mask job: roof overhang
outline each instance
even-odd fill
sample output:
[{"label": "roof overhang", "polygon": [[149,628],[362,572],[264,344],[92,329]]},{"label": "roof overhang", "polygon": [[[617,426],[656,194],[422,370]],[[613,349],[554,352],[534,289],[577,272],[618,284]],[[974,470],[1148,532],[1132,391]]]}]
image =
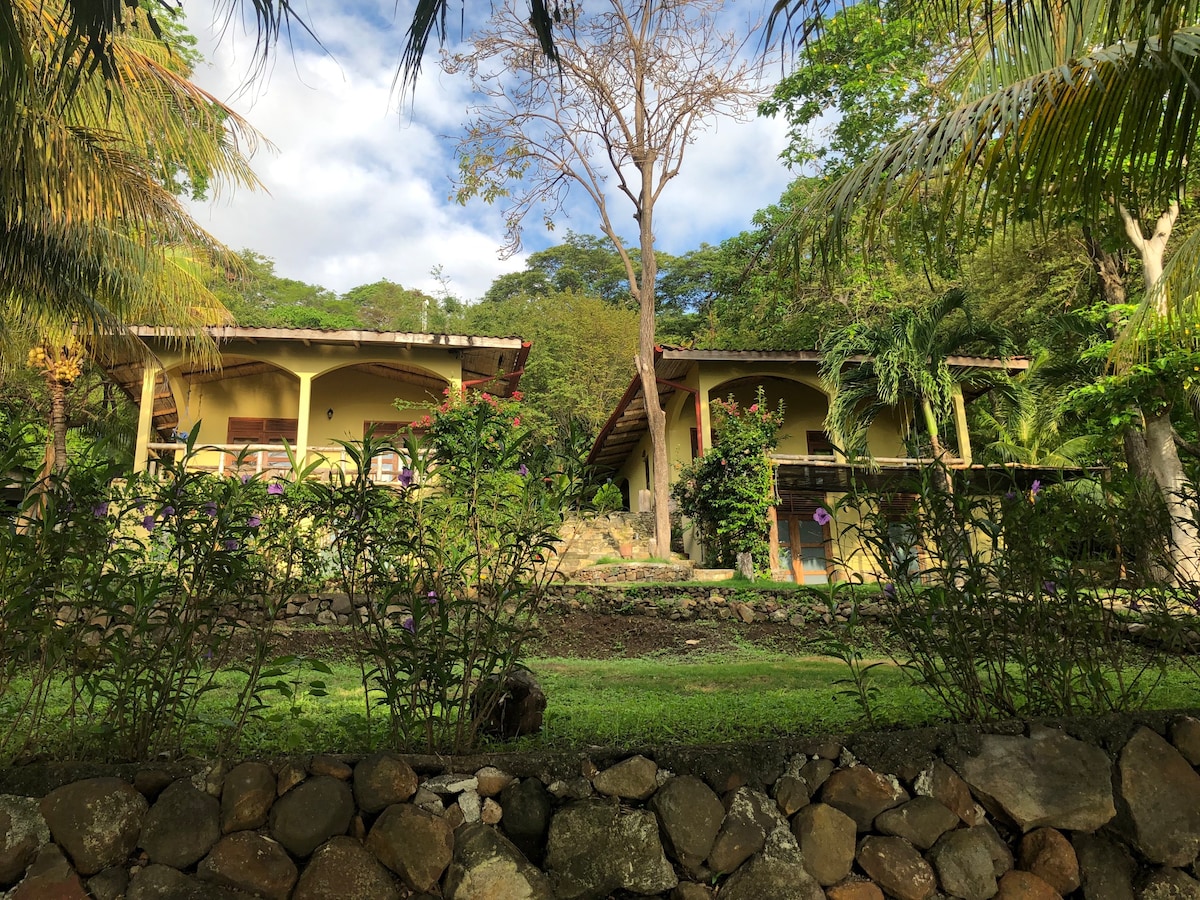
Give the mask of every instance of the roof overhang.
[{"label": "roof overhang", "polygon": [[[665,347],[655,347],[655,366],[660,402],[664,400],[677,388],[664,382],[680,382],[695,363],[718,362],[749,364],[820,364],[823,355],[817,350],[708,350]],[[598,436],[588,457],[588,463],[606,469],[618,469],[649,429],[640,377],[635,376]],[[1030,359],[1023,357],[1000,358],[957,355],[946,358],[951,368],[1015,374],[1028,369]],[[963,390],[968,399],[973,399],[985,391]],[[852,357],[850,363],[863,363],[868,357]]]},{"label": "roof overhang", "polygon": [[[530,351],[530,343],[519,338],[427,333],[213,326],[203,329],[222,353],[222,366],[216,367],[199,362],[184,362],[177,371],[187,381],[212,381],[251,375],[272,369],[271,365],[238,353],[236,344],[297,344],[305,346],[334,346],[361,350],[369,360],[361,363],[362,368],[380,377],[418,384],[436,393],[446,384],[406,358],[387,361],[388,351],[443,350],[455,353],[460,361],[464,386],[484,388],[501,396],[509,396],[517,387]],[[143,372],[148,355],[131,350],[103,362],[107,375],[136,402],[140,403]],[[178,413],[168,380],[160,378],[154,394],[154,429],[166,436],[178,425]],[[148,348],[151,359],[159,347],[179,348],[186,333],[168,327],[132,326],[128,332]]]}]

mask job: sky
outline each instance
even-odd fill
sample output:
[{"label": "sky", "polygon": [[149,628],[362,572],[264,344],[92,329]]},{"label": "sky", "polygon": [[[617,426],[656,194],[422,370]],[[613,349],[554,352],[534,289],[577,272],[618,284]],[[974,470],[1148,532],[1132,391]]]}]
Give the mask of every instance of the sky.
[{"label": "sky", "polygon": [[[197,221],[233,250],[248,248],[276,260],[276,274],[324,286],[338,292],[383,279],[437,294],[444,289],[468,302],[481,296],[500,273],[523,270],[526,254],[561,242],[567,233],[600,234],[597,215],[582,191],[573,190],[551,233],[544,228],[540,211],[528,219],[521,253],[500,259],[505,229],[500,208],[476,199],[463,207],[450,199],[457,167],[455,150],[472,97],[467,79],[442,73],[435,53],[426,59],[414,96],[396,94],[394,79],[412,0],[343,0],[310,5],[302,13],[325,49],[300,33],[283,39],[266,68],[256,75],[255,30],[224,19],[226,4],[209,0],[188,0],[186,22],[206,60],[192,79],[245,117],[274,147],[257,152],[251,161],[264,189],[228,191],[191,207]],[[749,227],[754,212],[777,201],[791,177],[777,157],[784,146],[785,126],[781,121],[754,118],[748,121],[720,120],[711,124],[688,149],[680,176],[667,186],[657,208],[655,233],[658,249],[680,255],[706,242],[714,244]],[[727,5],[740,9],[737,24],[745,33],[749,14],[758,15],[758,0]],[[757,51],[757,38],[750,38],[748,54]],[[630,239],[636,236],[629,206]],[[766,78],[778,75],[777,63]]]}]

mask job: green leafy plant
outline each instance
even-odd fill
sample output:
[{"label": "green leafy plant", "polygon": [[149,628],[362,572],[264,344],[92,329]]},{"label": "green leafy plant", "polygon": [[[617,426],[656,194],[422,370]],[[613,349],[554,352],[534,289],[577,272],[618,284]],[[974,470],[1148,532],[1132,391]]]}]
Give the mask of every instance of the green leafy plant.
[{"label": "green leafy plant", "polygon": [[739,553],[750,553],[758,570],[768,566],[767,511],[775,502],[769,453],[775,445],[783,420],[782,402],[776,411],[769,409],[760,386],[754,403],[744,409],[732,398],[713,401],[714,427],[714,446],[701,458],[684,467],[672,491],[683,514],[694,522],[709,558],[719,566],[733,566]]}]

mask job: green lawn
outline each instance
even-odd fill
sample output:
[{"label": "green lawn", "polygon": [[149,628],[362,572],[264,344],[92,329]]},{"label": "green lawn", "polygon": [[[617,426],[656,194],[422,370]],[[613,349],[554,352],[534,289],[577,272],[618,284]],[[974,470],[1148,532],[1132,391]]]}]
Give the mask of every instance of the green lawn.
[{"label": "green lawn", "polygon": [[[709,744],[861,730],[867,726],[863,708],[846,680],[849,671],[842,662],[826,658],[790,656],[756,649],[742,649],[700,656],[594,660],[553,658],[531,659],[528,665],[541,682],[548,698],[543,734],[522,739],[505,749],[568,749],[597,745]],[[332,662],[330,675],[303,668],[294,671],[295,700],[274,691],[264,695],[269,704],[248,726],[240,753],[247,756],[306,751],[359,752],[382,739],[386,719],[377,713],[370,733],[357,668]],[[868,680],[873,689],[871,707],[875,728],[912,727],[944,721],[945,711],[892,663],[872,667]],[[212,725],[220,720],[223,696],[236,689],[243,676],[222,672],[219,688],[204,696],[201,715],[208,721],[192,730],[185,751],[203,756],[215,751]],[[1158,708],[1200,707],[1200,686],[1191,671],[1172,671],[1151,692],[1145,705]],[[41,747],[54,755],[55,746],[67,736],[46,735]],[[312,696],[311,686],[319,680],[324,696]]]}]

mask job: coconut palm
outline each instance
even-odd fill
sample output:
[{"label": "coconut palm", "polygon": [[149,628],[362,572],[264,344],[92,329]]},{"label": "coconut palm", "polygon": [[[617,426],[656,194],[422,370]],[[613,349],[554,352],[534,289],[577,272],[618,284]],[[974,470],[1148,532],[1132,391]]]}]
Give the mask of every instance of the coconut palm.
[{"label": "coconut palm", "polygon": [[84,69],[71,84],[62,79],[63,61],[77,66],[89,51],[81,44],[70,57],[63,45],[68,32],[50,6],[37,0],[9,0],[3,21],[14,24],[23,43],[21,72],[5,71],[9,92],[0,110],[8,151],[0,157],[0,298],[5,322],[34,323],[54,341],[71,329],[94,349],[99,337],[117,335],[131,320],[195,329],[222,316],[222,306],[204,286],[197,265],[225,249],[194,222],[168,187],[179,174],[250,186],[256,183],[241,148],[253,148],[256,136],[244,121],[184,78],[168,48],[135,26],[111,38],[108,76]]}]

